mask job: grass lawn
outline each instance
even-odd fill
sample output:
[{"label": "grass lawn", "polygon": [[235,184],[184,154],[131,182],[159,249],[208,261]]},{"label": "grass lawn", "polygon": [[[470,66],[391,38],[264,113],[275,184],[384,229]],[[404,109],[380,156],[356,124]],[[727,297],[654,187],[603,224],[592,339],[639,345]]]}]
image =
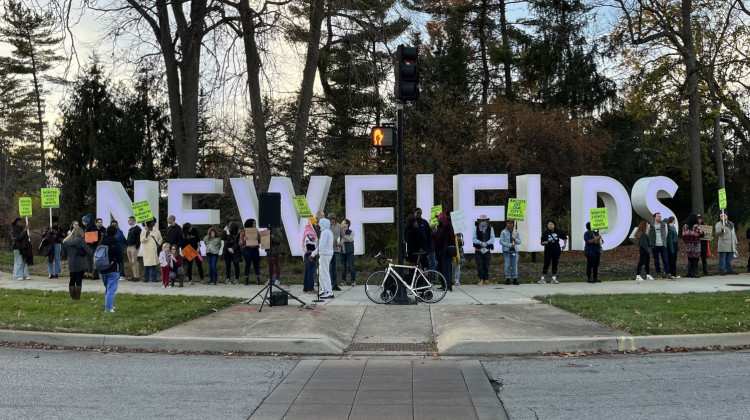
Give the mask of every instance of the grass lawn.
[{"label": "grass lawn", "polygon": [[148,335],[208,314],[244,300],[240,298],[142,295],[118,294],[115,299],[116,313],[104,313],[104,295],[100,293],[83,293],[80,301],[72,300],[67,292],[52,292],[48,291],[0,289],[0,329],[79,333],[139,335]]},{"label": "grass lawn", "polygon": [[750,291],[744,292],[690,293],[686,294],[630,294],[608,295],[563,295],[537,296],[536,299],[612,327],[637,335],[662,335],[716,333],[748,332],[750,317]]}]

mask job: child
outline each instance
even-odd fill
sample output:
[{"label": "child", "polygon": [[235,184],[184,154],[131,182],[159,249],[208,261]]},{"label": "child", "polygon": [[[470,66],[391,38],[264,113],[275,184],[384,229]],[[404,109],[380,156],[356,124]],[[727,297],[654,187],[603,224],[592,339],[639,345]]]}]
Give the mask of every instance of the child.
[{"label": "child", "polygon": [[182,266],[183,262],[183,258],[180,253],[178,247],[172,244],[170,256],[172,267],[169,277],[171,281],[171,286],[174,286],[175,280],[179,280],[179,287],[183,287],[184,270]]},{"label": "child", "polygon": [[646,279],[649,280],[655,280],[650,274],[650,256],[652,253],[652,248],[648,233],[649,227],[649,223],[646,221],[641,221],[636,232],[635,237],[638,241],[639,259],[637,266],[637,274],[636,281],[644,281],[640,274],[643,266],[645,265]]},{"label": "child", "polygon": [[351,286],[356,286],[356,277],[354,263],[354,232],[350,229],[351,223],[348,219],[344,219],[342,223],[343,237],[341,248],[341,257],[343,261],[342,280],[344,285],[347,284],[346,278],[347,276],[347,271],[349,271],[351,279]]},{"label": "child", "polygon": [[310,294],[317,294],[315,290],[314,281],[315,266],[317,262],[317,258],[310,258],[312,251],[316,248],[317,242],[316,234],[313,226],[307,225],[305,228],[303,243],[305,250],[304,260],[305,264],[305,270],[303,280],[303,292]]},{"label": "child", "polygon": [[456,242],[456,246],[458,250],[458,253],[456,257],[454,257],[455,270],[454,277],[455,285],[460,285],[460,276],[461,266],[465,261],[465,257],[463,248],[464,246],[463,233],[455,233]]},{"label": "child", "polygon": [[172,263],[171,257],[169,253],[170,248],[170,244],[165,242],[162,246],[162,251],[159,255],[159,261],[161,266],[162,276],[162,288],[166,288],[171,287],[169,284],[169,279]]}]

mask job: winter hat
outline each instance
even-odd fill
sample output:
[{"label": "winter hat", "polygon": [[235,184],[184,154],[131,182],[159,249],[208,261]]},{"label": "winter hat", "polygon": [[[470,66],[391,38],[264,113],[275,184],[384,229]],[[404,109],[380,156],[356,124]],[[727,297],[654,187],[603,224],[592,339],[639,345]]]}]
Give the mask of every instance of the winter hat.
[{"label": "winter hat", "polygon": [[89,223],[91,219],[91,215],[89,214],[88,214],[84,216],[83,215],[82,222]]}]

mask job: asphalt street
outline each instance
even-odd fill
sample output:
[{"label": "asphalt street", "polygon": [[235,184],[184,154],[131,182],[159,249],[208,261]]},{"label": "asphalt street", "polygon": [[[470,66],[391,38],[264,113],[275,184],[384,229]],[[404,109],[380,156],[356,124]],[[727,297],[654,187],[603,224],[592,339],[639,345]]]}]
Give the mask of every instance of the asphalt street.
[{"label": "asphalt street", "polygon": [[608,355],[564,358],[556,357],[515,357],[482,362],[489,377],[500,384],[499,396],[510,420],[543,419],[716,419],[748,419],[747,401],[750,397],[750,364],[747,363],[750,351],[729,351],[631,355]]}]

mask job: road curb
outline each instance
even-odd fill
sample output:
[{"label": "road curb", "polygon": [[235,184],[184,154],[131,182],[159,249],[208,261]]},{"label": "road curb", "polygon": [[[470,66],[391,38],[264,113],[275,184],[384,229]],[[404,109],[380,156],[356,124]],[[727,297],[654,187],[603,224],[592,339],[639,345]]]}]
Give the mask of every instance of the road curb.
[{"label": "road curb", "polygon": [[188,337],[134,336],[120,335],[80,334],[0,330],[0,342],[14,342],[21,343],[30,342],[67,347],[117,347],[130,349],[180,351],[208,351],[212,352],[239,351],[253,353],[284,353],[308,355],[341,355],[345,352],[343,347],[326,338],[222,338]]}]

